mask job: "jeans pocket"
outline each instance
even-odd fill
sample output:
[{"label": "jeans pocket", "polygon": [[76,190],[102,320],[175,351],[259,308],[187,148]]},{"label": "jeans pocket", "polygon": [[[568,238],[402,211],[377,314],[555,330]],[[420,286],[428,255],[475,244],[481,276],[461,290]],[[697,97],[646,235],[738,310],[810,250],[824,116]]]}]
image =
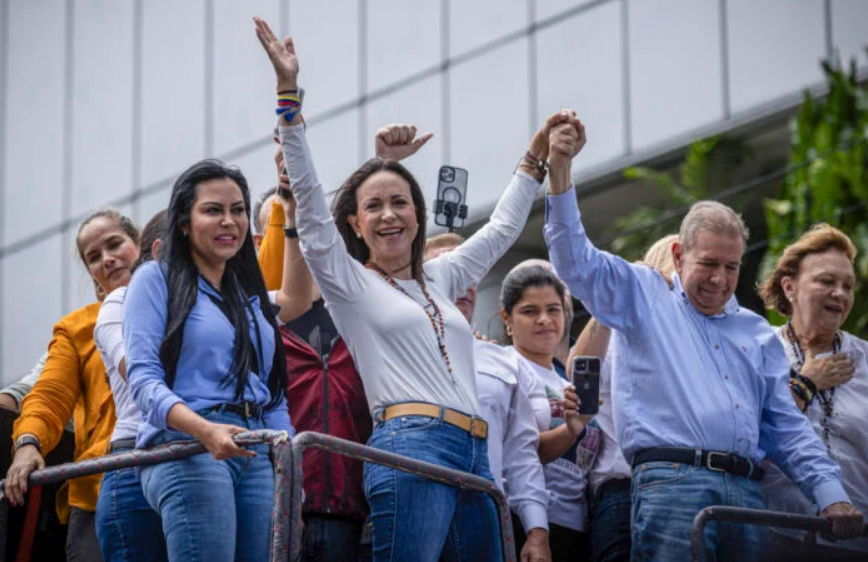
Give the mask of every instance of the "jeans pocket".
[{"label": "jeans pocket", "polygon": [[659,462],[651,462],[640,465],[634,473],[634,484],[638,490],[646,490],[669,484],[680,482],[690,476],[697,469],[692,465],[681,463]]}]

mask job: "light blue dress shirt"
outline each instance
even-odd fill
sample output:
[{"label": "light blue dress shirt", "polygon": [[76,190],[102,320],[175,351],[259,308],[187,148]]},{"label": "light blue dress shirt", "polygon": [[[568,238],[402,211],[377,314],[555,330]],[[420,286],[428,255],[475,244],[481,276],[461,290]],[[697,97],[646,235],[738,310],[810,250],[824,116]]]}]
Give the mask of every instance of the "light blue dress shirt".
[{"label": "light blue dress shirt", "polygon": [[633,264],[594,247],[583,228],[574,190],[564,194],[547,197],[545,236],[554,267],[572,292],[600,322],[616,331],[614,344],[618,350],[618,372],[612,385],[615,425],[622,451],[629,461],[636,452],[653,447],[697,448],[732,452],[759,462],[767,455],[791,477],[822,509],[835,502],[850,501],[841,484],[841,474],[807,420],[796,408],[788,387],[789,367],[782,345],[765,318],[739,306],[734,296],[728,301],[722,314],[707,317],[690,305],[677,274],[673,275],[673,289],[654,268]]},{"label": "light blue dress shirt", "polygon": [[[159,351],[166,329],[168,294],[166,280],[157,262],[148,262],[137,269],[126,293],[123,326],[128,381],[133,398],[143,417],[137,439],[137,447],[147,446],[166,429],[169,410],[178,403],[183,403],[196,412],[225,403],[236,403],[234,382],[227,384],[225,379],[232,361],[235,331],[228,319],[205,292],[220,299],[220,294],[200,276],[197,299],[187,319],[173,389],[167,386]],[[258,297],[252,296],[249,301],[259,324],[264,372],[270,374],[275,346],[274,331],[261,312]],[[272,400],[266,381],[251,372],[241,400],[266,407]],[[264,412],[264,422],[269,429],[293,432],[284,395],[272,408]],[[248,310],[251,342],[257,347],[256,328]]]}]

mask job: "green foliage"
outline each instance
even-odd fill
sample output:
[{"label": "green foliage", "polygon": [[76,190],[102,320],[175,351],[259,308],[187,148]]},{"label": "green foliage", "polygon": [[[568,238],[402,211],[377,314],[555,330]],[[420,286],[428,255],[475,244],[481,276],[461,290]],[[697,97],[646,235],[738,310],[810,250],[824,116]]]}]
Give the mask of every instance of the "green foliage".
[{"label": "green foliage", "polygon": [[665,196],[659,205],[639,207],[630,213],[615,220],[612,231],[616,234],[609,249],[629,260],[640,259],[648,247],[655,241],[664,236],[678,231],[683,214],[681,210],[723,188],[732,185],[733,172],[747,157],[748,151],[742,142],[718,137],[694,141],[688,149],[683,163],[671,174],[644,167],[631,167],[624,171],[624,178],[650,183]]},{"label": "green foliage", "polygon": [[[829,93],[825,98],[815,99],[806,92],[802,106],[790,125],[791,137],[791,170],[784,182],[778,199],[765,200],[764,207],[770,241],[761,269],[763,279],[771,271],[783,250],[814,224],[824,222],[834,225],[850,236],[859,251],[856,266],[855,304],[844,328],[864,338],[868,327],[868,205],[868,90],[857,83],[856,63],[852,60],[849,70],[824,62],[822,66],[829,86]],[[782,320],[775,315],[769,315],[772,322]]]}]

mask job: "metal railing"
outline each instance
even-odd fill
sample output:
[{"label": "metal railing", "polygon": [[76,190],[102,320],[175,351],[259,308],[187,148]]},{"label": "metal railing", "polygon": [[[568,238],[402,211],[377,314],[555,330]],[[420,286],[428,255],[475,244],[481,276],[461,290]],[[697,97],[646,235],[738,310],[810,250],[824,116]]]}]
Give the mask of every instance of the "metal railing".
[{"label": "metal railing", "polygon": [[[302,454],[305,449],[316,448],[359,460],[375,463],[430,479],[448,485],[487,494],[494,502],[498,512],[504,562],[515,562],[516,558],[510,513],[504,494],[495,484],[482,477],[406,457],[357,443],[313,432],[303,432],[290,441],[285,431],[258,430],[235,435],[234,440],[238,445],[245,446],[267,443],[271,446],[274,460],[275,498],[272,514],[272,532],[271,561],[300,561],[303,529],[302,513],[303,483]],[[32,472],[28,479],[29,486],[39,486],[124,468],[146,466],[187,458],[207,451],[198,441],[184,441],[165,444],[148,449],[134,450],[46,468]],[[5,480],[0,480],[0,502],[4,499]]]},{"label": "metal railing", "polygon": [[[39,486],[124,468],[148,466],[170,461],[183,459],[206,452],[205,447],[196,440],[170,443],[147,449],[134,450],[50,467],[32,472],[28,479],[28,486]],[[272,447],[275,479],[275,498],[272,514],[273,530],[272,534],[271,561],[287,560],[289,540],[289,522],[285,515],[290,512],[292,485],[292,447],[285,431],[257,430],[238,434],[233,437],[235,443],[241,446],[247,446],[267,443]],[[5,499],[5,480],[0,480],[0,500]],[[5,534],[5,528],[0,530]]]},{"label": "metal railing", "polygon": [[[831,522],[828,518],[795,514],[784,512],[725,506],[710,506],[701,510],[694,518],[691,534],[691,541],[692,561],[697,562],[705,562],[710,559],[706,547],[704,532],[706,525],[712,521],[729,522],[802,530],[814,533],[831,534],[832,527]],[[863,529],[863,536],[868,536],[868,523]]]},{"label": "metal railing", "polygon": [[[310,448],[320,449],[355,459],[374,463],[420,476],[458,488],[472,490],[489,495],[494,502],[498,512],[503,558],[505,562],[516,562],[515,546],[509,508],[503,492],[492,482],[479,476],[414,459],[335,437],[313,432],[304,432],[297,435],[292,441],[292,457],[295,464],[292,498],[301,498],[302,476],[301,464],[303,450]],[[293,501],[291,523],[291,562],[300,561],[301,535],[302,531],[301,502]]]}]

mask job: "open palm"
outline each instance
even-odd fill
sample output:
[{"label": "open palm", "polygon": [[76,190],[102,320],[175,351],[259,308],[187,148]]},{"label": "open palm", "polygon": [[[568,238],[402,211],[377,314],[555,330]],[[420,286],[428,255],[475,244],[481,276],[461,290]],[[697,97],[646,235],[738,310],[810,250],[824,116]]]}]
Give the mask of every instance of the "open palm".
[{"label": "open palm", "polygon": [[297,78],[299,70],[298,60],[291,37],[286,37],[282,42],[273,32],[268,23],[258,17],[254,17],[256,35],[266,52],[275,70],[279,90],[288,89],[297,89]]}]

